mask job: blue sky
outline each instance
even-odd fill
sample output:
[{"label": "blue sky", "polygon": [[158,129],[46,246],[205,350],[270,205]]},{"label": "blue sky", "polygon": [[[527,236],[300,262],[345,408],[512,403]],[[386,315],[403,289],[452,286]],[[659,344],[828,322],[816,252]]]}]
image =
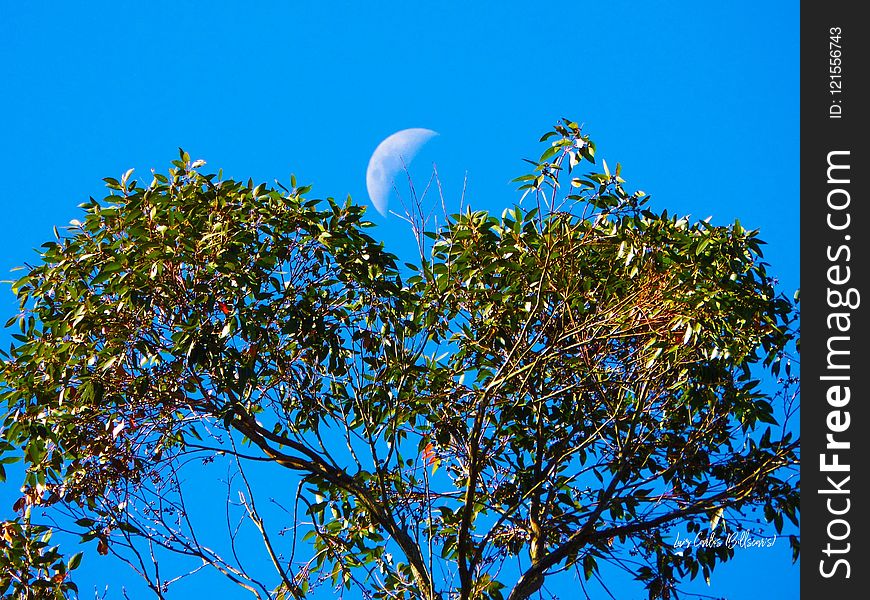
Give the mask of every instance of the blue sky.
[{"label": "blue sky", "polygon": [[[767,259],[788,296],[799,286],[798,91],[798,2],[737,0],[729,3],[668,2],[500,3],[445,2],[433,3],[170,2],[4,3],[0,7],[0,209],[5,217],[0,243],[0,274],[35,258],[33,250],[78,214],[77,203],[104,194],[101,177],[117,177],[131,167],[150,181],[149,169],[165,170],[180,146],[230,177],[287,182],[292,171],[302,183],[314,183],[313,195],[366,200],[365,171],[369,155],[384,137],[406,127],[426,127],[440,133],[415,160],[412,171],[425,179],[434,161],[442,178],[448,209],[455,210],[467,175],[466,203],[498,213],[518,200],[512,178],[525,172],[524,157],[535,157],[542,151],[536,140],[561,116],[582,122],[609,164],[621,162],[628,185],[652,194],[652,207],[725,224],[738,218],[745,227],[761,229]],[[715,574],[713,586],[699,591],[731,599],[797,597],[798,569],[792,566],[786,540],[769,550],[746,550]],[[412,258],[407,227],[395,217],[384,218],[371,210],[375,236],[386,240],[391,249]],[[93,586],[108,570],[96,558],[80,574]],[[16,310],[10,293],[0,297],[4,314]],[[3,489],[0,502],[15,492]]]}]

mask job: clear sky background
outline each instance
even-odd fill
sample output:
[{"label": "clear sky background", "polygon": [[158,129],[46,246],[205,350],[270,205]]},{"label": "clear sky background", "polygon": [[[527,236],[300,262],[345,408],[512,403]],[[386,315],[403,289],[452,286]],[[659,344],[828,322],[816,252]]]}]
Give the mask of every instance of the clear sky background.
[{"label": "clear sky background", "polygon": [[[562,116],[582,122],[608,164],[622,163],[627,186],[652,194],[652,207],[724,224],[739,218],[744,227],[761,229],[767,259],[787,296],[799,287],[799,138],[798,1],[733,1],[729,3],[676,2],[375,2],[96,2],[0,2],[0,209],[5,218],[0,237],[0,275],[36,257],[33,250],[79,214],[78,203],[105,195],[101,177],[117,177],[131,167],[149,182],[151,168],[164,172],[180,146],[227,177],[288,182],[290,173],[315,186],[311,194],[366,201],[365,170],[370,154],[384,137],[406,127],[426,127],[440,133],[415,160],[412,170],[422,188],[434,162],[442,178],[447,209],[456,211],[467,175],[466,203],[498,213],[520,199],[510,179],[527,171],[521,159],[540,155],[537,139]],[[798,597],[798,568],[791,565],[787,539],[768,550],[738,550],[736,560],[716,570],[712,586],[692,586],[698,592],[730,600]],[[111,582],[109,598],[121,598],[118,583],[135,575],[95,555],[79,569],[82,597],[91,597],[94,584]],[[413,258],[406,224],[371,210],[373,234],[406,259]],[[9,516],[15,490],[0,488],[0,515]],[[17,308],[8,289],[0,294],[0,309],[9,316]]]}]

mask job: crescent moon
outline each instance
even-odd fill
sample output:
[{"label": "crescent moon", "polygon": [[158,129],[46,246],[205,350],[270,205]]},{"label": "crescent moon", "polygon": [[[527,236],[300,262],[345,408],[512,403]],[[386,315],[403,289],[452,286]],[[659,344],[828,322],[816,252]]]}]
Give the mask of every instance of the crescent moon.
[{"label": "crescent moon", "polygon": [[373,206],[382,216],[386,216],[390,193],[396,174],[407,167],[425,143],[438,134],[433,130],[422,128],[409,128],[397,132],[384,139],[376,148],[369,161],[366,173],[366,187]]}]

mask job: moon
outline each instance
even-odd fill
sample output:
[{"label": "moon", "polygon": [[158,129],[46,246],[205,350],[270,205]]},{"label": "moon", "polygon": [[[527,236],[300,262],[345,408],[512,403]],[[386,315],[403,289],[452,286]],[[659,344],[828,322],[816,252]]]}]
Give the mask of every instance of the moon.
[{"label": "moon", "polygon": [[422,128],[409,128],[394,133],[382,141],[376,148],[369,161],[366,173],[366,185],[369,196],[374,207],[382,216],[386,216],[390,193],[396,175],[407,167],[425,143],[439,134],[433,130]]}]

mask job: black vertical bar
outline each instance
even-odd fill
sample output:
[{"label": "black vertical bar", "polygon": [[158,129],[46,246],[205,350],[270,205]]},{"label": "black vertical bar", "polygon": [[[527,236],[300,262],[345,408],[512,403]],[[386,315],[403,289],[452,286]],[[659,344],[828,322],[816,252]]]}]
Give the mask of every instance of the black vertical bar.
[{"label": "black vertical bar", "polygon": [[868,286],[870,223],[868,184],[870,165],[867,161],[868,130],[864,112],[870,109],[864,83],[870,73],[867,39],[870,32],[859,12],[860,2],[831,1],[801,2],[801,330],[801,429],[802,451],[801,482],[801,593],[803,598],[862,599],[870,597],[870,532],[866,526],[870,483],[870,374],[868,320],[870,293]]}]

